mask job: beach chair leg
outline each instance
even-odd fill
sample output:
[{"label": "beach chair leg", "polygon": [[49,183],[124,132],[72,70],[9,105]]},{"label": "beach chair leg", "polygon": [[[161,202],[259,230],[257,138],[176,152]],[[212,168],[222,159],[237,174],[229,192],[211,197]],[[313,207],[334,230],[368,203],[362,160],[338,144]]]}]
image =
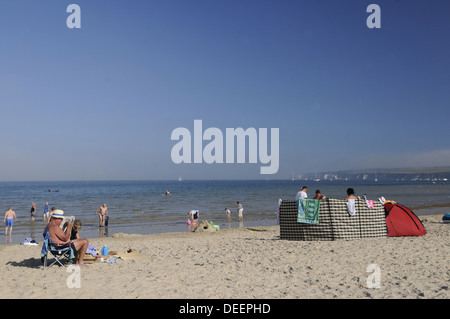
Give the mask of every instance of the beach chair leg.
[{"label": "beach chair leg", "polygon": [[60,259],[62,259],[62,258],[60,255],[58,259],[55,255],[55,262],[53,263],[57,263],[56,262],[61,266],[65,267],[65,266]]}]

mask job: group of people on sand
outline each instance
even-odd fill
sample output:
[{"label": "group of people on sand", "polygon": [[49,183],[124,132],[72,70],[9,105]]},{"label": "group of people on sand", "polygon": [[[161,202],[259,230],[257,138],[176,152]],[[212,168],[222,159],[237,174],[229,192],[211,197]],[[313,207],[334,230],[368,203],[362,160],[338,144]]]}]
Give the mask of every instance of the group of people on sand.
[{"label": "group of people on sand", "polygon": [[64,231],[60,224],[64,222],[64,210],[54,210],[52,215],[44,231],[45,235],[48,231],[48,235],[52,243],[56,245],[61,245],[70,244],[75,252],[75,260],[77,265],[82,266],[86,266],[84,263],[84,259],[89,243],[88,239],[81,239],[78,233],[82,225],[81,221],[75,220],[73,224],[69,220]]},{"label": "group of people on sand", "polygon": [[[70,245],[74,251],[75,259],[76,264],[82,267],[87,267],[83,261],[88,250],[90,251],[94,248],[87,239],[81,239],[79,232],[82,226],[82,222],[76,218],[73,223],[69,220],[65,224],[64,210],[53,210],[53,213],[44,231],[44,238],[48,233],[48,237],[54,245],[65,245],[70,244]],[[108,257],[98,254],[97,253],[96,258],[101,258]],[[63,227],[60,225],[64,222]]]},{"label": "group of people on sand", "polygon": [[[188,213],[190,219],[188,219],[187,223],[195,225],[197,222],[199,218],[199,210],[190,210]],[[238,201],[237,202],[237,209],[239,220],[240,221],[244,220],[243,219],[243,208],[242,204]],[[228,220],[231,219],[231,213],[230,209],[226,208],[225,209],[225,213]]]},{"label": "group of people on sand", "polygon": [[[64,210],[52,209],[49,221],[44,231],[44,237],[48,231],[48,235],[52,243],[56,245],[63,245],[70,244],[75,253],[75,261],[78,266],[88,267],[84,263],[84,258],[90,245],[89,240],[81,238],[79,232],[82,226],[82,222],[76,218],[73,223],[70,220],[64,225],[65,229],[60,225],[64,222]],[[106,203],[105,203],[96,210],[96,215],[99,214],[99,227],[107,226],[108,209]],[[96,257],[104,257],[106,256],[99,255]]]},{"label": "group of people on sand", "polygon": [[[300,199],[307,199],[308,197],[307,193],[308,189],[307,186],[303,186],[299,192],[297,194],[295,199],[297,200]],[[315,197],[312,199],[321,200],[319,199],[324,199],[327,197],[320,192],[319,188],[315,193]]]},{"label": "group of people on sand", "polygon": [[[88,267],[84,263],[84,258],[89,246],[89,240],[81,238],[79,232],[82,226],[82,222],[76,218],[73,223],[70,220],[64,225],[65,229],[60,225],[64,222],[64,210],[53,209],[48,223],[44,231],[44,237],[47,231],[48,235],[52,243],[56,245],[63,245],[70,244],[75,253],[75,261],[78,266]],[[108,213],[106,204],[102,204],[95,213],[99,215],[99,227],[105,226],[106,217],[108,217]],[[100,255],[97,257],[105,257]]]},{"label": "group of people on sand", "polygon": [[[295,200],[302,199],[306,199],[308,198],[307,191],[308,190],[307,186],[303,186],[300,191],[296,194],[296,196]],[[347,191],[347,196],[345,199],[345,200],[352,199],[356,199],[357,197],[355,196],[354,189],[352,188],[348,188]],[[324,199],[326,198],[325,194],[324,196],[318,188],[315,192],[315,197],[312,199],[319,200]]]}]

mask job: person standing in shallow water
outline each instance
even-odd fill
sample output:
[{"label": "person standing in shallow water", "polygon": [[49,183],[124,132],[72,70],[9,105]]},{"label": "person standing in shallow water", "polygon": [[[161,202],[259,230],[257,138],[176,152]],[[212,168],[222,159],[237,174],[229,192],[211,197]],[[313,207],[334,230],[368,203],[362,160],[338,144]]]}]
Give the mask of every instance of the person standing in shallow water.
[{"label": "person standing in shallow water", "polygon": [[32,221],[34,221],[36,212],[36,205],[33,201],[32,204],[32,206],[30,212],[31,217]]},{"label": "person standing in shallow water", "polygon": [[50,212],[50,208],[48,202],[45,202],[43,217],[43,219],[44,223],[48,223],[50,220],[49,216]]},{"label": "person standing in shallow water", "polygon": [[227,208],[225,208],[225,212],[227,219],[230,219],[231,217],[231,211]]},{"label": "person standing in shallow water", "polygon": [[108,211],[106,203],[105,203],[97,209],[96,214],[96,215],[99,214],[99,227],[104,227],[105,225],[106,218],[109,216],[108,213]]},{"label": "person standing in shallow water", "polygon": [[8,212],[7,210],[4,217],[5,229],[5,236],[6,236],[8,232],[8,228],[9,228],[9,232],[11,237],[13,227],[16,220],[16,215],[14,211],[13,211],[11,207],[9,207]]},{"label": "person standing in shallow water", "polygon": [[237,206],[239,221],[242,221],[243,217],[243,208],[242,204],[238,201],[237,202]]}]

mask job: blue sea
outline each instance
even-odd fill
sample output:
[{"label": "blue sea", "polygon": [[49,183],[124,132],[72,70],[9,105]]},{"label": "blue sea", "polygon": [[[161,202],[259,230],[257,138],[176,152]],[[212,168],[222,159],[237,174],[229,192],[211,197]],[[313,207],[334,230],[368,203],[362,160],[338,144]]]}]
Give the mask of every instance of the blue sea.
[{"label": "blue sea", "polygon": [[[277,225],[277,207],[279,199],[293,199],[303,185],[308,186],[308,194],[311,199],[316,189],[320,189],[327,197],[338,198],[345,198],[347,187],[353,187],[357,195],[367,194],[368,198],[376,200],[382,196],[411,208],[429,206],[435,209],[422,209],[414,210],[417,215],[429,213],[448,213],[450,207],[439,207],[439,205],[450,204],[450,186],[442,183],[420,182],[398,183],[331,181],[252,180],[208,181],[103,181],[26,182],[0,182],[0,208],[3,215],[10,205],[17,215],[12,237],[6,236],[2,244],[18,243],[30,236],[40,243],[42,239],[44,205],[47,201],[50,207],[64,210],[66,216],[74,216],[82,221],[83,226],[80,232],[83,238],[110,236],[118,232],[144,234],[191,231],[191,226],[186,224],[188,210],[195,209],[200,210],[200,220],[211,221],[222,229],[226,228]],[[98,206],[107,203],[110,218],[108,228],[98,228],[98,218],[95,214]],[[244,208],[244,217],[242,222],[238,222],[237,201],[241,202]],[[37,210],[35,220],[31,222],[30,211],[32,202],[36,202]],[[227,221],[224,208],[229,208],[232,212],[231,221]],[[164,195],[167,189],[171,192],[170,196]],[[4,228],[0,228],[0,234],[4,235]]]}]

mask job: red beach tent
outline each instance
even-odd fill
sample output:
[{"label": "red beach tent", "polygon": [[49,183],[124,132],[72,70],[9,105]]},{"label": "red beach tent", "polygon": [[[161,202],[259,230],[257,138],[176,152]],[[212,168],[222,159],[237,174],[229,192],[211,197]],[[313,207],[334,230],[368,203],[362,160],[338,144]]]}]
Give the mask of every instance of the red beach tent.
[{"label": "red beach tent", "polygon": [[387,236],[421,236],[427,233],[424,226],[416,215],[408,208],[404,206],[397,203],[390,203],[386,202],[384,205],[387,213],[386,221],[388,232]]}]

